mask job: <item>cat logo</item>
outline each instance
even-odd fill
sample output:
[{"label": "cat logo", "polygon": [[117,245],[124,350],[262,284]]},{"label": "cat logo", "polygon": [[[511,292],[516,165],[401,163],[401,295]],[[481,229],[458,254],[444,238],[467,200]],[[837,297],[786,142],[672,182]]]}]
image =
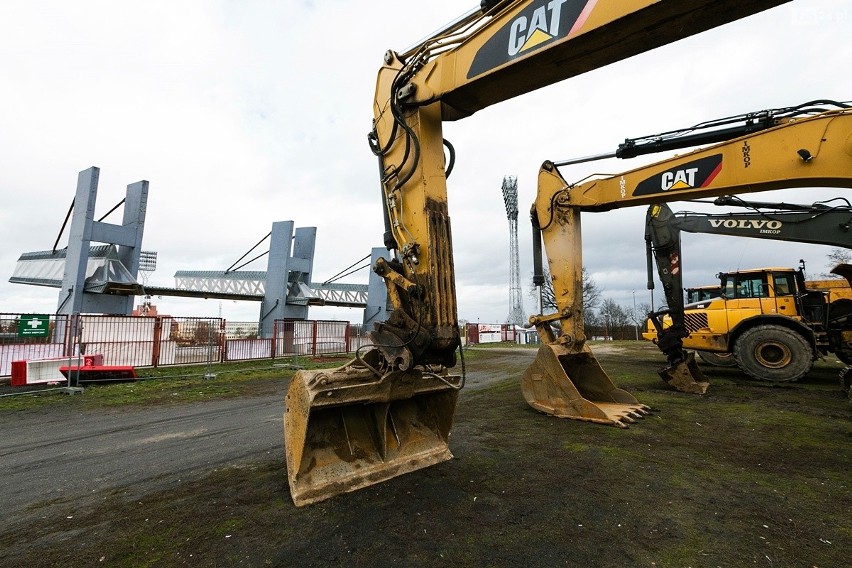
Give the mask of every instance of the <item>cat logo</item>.
[{"label": "cat logo", "polygon": [[685,189],[695,187],[695,176],[699,169],[694,167],[675,171],[673,172],[666,172],[661,175],[661,188],[664,192],[670,189]]},{"label": "cat logo", "polygon": [[569,37],[579,32],[593,10],[598,0],[532,0],[509,22],[496,31],[482,46],[475,55],[466,75],[468,79],[481,75],[513,60],[533,52],[555,41]]},{"label": "cat logo", "polygon": [[723,163],[722,154],[717,154],[683,164],[679,167],[656,174],[640,182],[633,193],[634,196],[657,194],[672,191],[695,189],[708,187],[722,170]]},{"label": "cat logo", "polygon": [[531,16],[521,15],[510,24],[509,35],[509,40],[507,52],[510,57],[537,46],[559,35],[560,18],[562,6],[567,0],[551,0],[545,4],[535,7]]}]

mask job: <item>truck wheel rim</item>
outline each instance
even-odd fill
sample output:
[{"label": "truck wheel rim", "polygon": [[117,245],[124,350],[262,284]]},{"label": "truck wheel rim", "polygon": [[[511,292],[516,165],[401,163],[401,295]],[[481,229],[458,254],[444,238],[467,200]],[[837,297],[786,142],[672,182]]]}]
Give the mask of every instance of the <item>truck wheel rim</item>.
[{"label": "truck wheel rim", "polygon": [[782,343],[774,341],[766,341],[757,346],[754,353],[757,360],[761,365],[768,368],[777,369],[783,368],[792,362],[792,354],[788,346]]}]

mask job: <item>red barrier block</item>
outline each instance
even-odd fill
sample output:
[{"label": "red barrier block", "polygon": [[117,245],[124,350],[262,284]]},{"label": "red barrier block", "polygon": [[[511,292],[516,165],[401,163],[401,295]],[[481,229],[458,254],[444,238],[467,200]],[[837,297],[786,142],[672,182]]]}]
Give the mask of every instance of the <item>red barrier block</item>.
[{"label": "red barrier block", "polygon": [[27,361],[23,360],[16,361],[12,361],[11,366],[11,380],[10,382],[11,386],[23,386],[27,384]]},{"label": "red barrier block", "polygon": [[83,365],[83,366],[71,365],[73,366],[62,366],[58,369],[66,378],[70,377],[74,383],[93,382],[126,381],[138,379],[134,366]]}]

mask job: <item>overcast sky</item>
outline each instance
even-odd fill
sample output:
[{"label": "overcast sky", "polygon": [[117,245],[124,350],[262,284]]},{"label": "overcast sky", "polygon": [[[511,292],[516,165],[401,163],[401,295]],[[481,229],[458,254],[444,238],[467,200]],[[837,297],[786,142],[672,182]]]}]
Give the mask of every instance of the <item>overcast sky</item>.
[{"label": "overcast sky", "polygon": [[[224,1],[75,1],[6,0],[0,4],[0,261],[0,312],[54,313],[59,290],[7,283],[20,253],[51,249],[75,192],[77,173],[93,165],[101,168],[96,219],[123,199],[126,185],[144,179],[151,182],[143,249],[159,252],[158,269],[148,276],[148,284],[173,287],[176,270],[224,270],[269,232],[274,220],[318,227],[314,281],[327,279],[380,245],[383,231],[376,162],[367,145],[376,75],[386,49],[402,50],[473,7],[478,1]],[[537,308],[528,293],[532,268],[528,212],[541,162],[612,151],[622,140],[754,110],[792,105],[818,98],[851,100],[852,2],[845,0],[796,0],[788,4],[488,108],[462,121],[445,124],[444,135],[455,145],[458,163],[448,182],[461,320],[503,322],[509,313],[508,225],[500,189],[504,175],[518,176],[521,274],[527,315]],[[647,301],[643,233],[644,207],[583,215],[584,263],[606,296],[626,306]],[[683,263],[687,285],[710,283],[717,271],[769,265],[794,267],[804,257],[812,274],[826,271],[828,247],[685,234]],[[259,303],[155,297],[161,313],[222,316],[239,321],[257,320]],[[562,169],[569,182],[593,172],[616,173],[639,163],[608,161]],[[838,195],[843,190],[799,189],[752,198],[810,202]],[[313,318],[362,319],[358,310],[324,308],[311,311]],[[366,270],[346,280],[366,284]],[[700,208],[692,204],[672,203],[673,210]],[[266,270],[265,258],[245,268]],[[120,223],[120,212],[106,220]]]}]

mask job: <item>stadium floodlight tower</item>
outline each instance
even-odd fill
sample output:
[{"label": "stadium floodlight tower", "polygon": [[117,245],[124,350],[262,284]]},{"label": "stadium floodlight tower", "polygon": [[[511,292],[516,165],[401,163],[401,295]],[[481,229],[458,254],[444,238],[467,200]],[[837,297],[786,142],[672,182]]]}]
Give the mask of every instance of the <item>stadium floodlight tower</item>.
[{"label": "stadium floodlight tower", "polygon": [[526,323],[521,293],[518,238],[518,209],[517,176],[504,176],[502,189],[509,225],[510,240],[509,248],[510,278],[510,310],[508,318],[509,323],[521,326]]}]

